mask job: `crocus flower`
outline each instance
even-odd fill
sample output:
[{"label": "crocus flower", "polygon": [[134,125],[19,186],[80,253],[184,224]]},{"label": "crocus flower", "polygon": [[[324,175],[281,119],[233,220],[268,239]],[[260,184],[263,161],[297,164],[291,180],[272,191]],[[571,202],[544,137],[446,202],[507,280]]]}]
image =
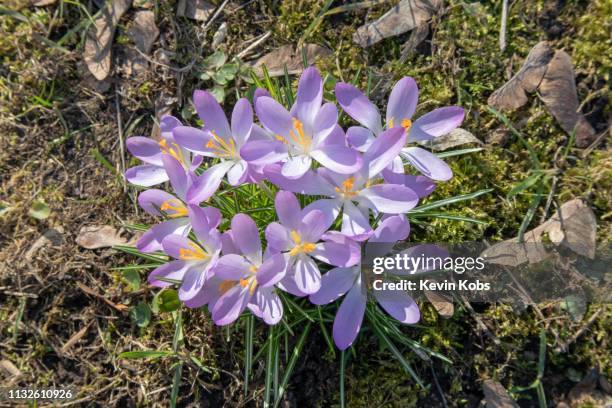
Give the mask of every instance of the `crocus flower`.
[{"label": "crocus flower", "polygon": [[193,202],[201,202],[207,199],[215,193],[226,173],[229,184],[235,186],[242,184],[248,179],[253,170],[240,154],[240,148],[251,138],[256,139],[267,138],[266,134],[257,129],[253,133],[253,112],[250,104],[246,98],[239,99],[234,107],[230,125],[221,107],[212,94],[205,91],[195,91],[193,97],[194,104],[199,117],[203,122],[203,129],[185,126],[178,126],[173,129],[173,136],[179,144],[190,151],[206,157],[219,158],[221,162],[211,167],[195,180],[187,195],[189,200]]},{"label": "crocus flower", "polygon": [[[353,344],[360,330],[366,306],[368,289],[361,275],[361,263],[355,266],[346,268],[342,267],[334,268],[322,276],[321,287],[318,292],[309,296],[309,300],[316,305],[323,305],[331,302],[345,295],[334,320],[333,329],[334,342],[339,349],[344,350]],[[411,297],[404,292],[398,291],[373,291],[374,298],[386,312],[399,321],[406,324],[416,323],[420,318],[420,314],[418,306]],[[409,233],[409,224],[404,215],[395,215],[383,218],[380,224],[373,232],[367,243],[388,243],[390,248],[397,241],[406,239]]]},{"label": "crocus flower", "polygon": [[314,293],[319,290],[321,275],[315,259],[336,266],[351,266],[359,260],[359,247],[349,239],[343,244],[335,240],[322,240],[322,236],[326,233],[331,225],[328,218],[319,209],[308,212],[301,209],[298,200],[292,192],[282,191],[275,196],[275,206],[280,222],[272,222],[266,229],[266,236],[268,247],[275,251],[279,251],[286,255],[287,267],[287,276],[282,280],[291,288],[291,284],[284,281],[289,279],[293,280],[298,291],[304,295]]},{"label": "crocus flower", "polygon": [[178,235],[168,235],[162,240],[163,252],[175,259],[157,268],[150,273],[148,279],[149,283],[158,287],[166,287],[172,285],[168,280],[181,281],[179,292],[179,299],[189,307],[199,307],[206,303],[202,290],[209,277],[210,271],[217,263],[221,248],[220,233],[216,230],[221,218],[219,210],[210,207],[206,208],[190,205],[188,210],[190,222],[197,240],[193,241],[184,236]]},{"label": "crocus flower", "polygon": [[313,160],[336,172],[345,174],[357,171],[361,166],[361,161],[357,152],[347,146],[344,138],[336,140],[338,114],[336,106],[331,103],[323,103],[323,84],[319,73],[313,66],[303,71],[300,79],[295,103],[290,112],[273,99],[260,93],[255,102],[255,109],[258,117],[265,128],[275,135],[275,140],[256,141],[245,144],[241,151],[242,156],[249,162],[258,165],[265,165],[282,161],[282,175],[289,178],[299,178],[309,170]]},{"label": "crocus flower", "polygon": [[[381,122],[381,116],[376,106],[358,89],[349,83],[338,83],[335,89],[338,102],[344,111],[364,127],[352,127],[347,130],[347,137],[350,144],[358,149],[364,150],[373,142],[374,138],[382,133],[384,128],[404,128],[408,134],[407,142],[427,141],[448,133],[460,125],[464,117],[464,112],[463,108],[452,106],[436,109],[422,116],[413,122],[412,117],[416,109],[418,98],[418,88],[415,81],[410,77],[405,77],[396,83],[389,97],[386,114],[385,127]],[[410,146],[402,149],[401,154],[407,161],[424,175],[434,180],[449,180],[452,176],[452,171],[441,159],[424,149],[418,147]],[[400,158],[394,163],[393,171],[403,173],[403,165]]]},{"label": "crocus flower", "polygon": [[170,155],[179,162],[186,172],[192,172],[202,163],[202,156],[193,155],[187,150],[177,144],[172,134],[172,130],[181,125],[180,121],[172,116],[165,116],[160,119],[161,139],[157,141],[147,137],[137,136],[126,139],[126,147],[133,155],[143,161],[145,164],[133,167],[126,171],[125,176],[130,183],[141,186],[148,187],[162,183],[169,179],[163,164],[162,157],[165,155]]},{"label": "crocus flower", "polygon": [[320,210],[333,221],[342,211],[342,233],[356,240],[366,239],[372,231],[369,221],[369,208],[377,213],[394,214],[406,213],[418,203],[418,196],[412,189],[404,185],[385,183],[380,174],[393,160],[404,145],[406,134],[402,129],[393,128],[383,132],[368,148],[363,157],[363,166],[358,172],[351,174],[339,174],[323,168],[308,172],[299,179],[295,180],[284,177],[278,166],[268,166],[264,171],[269,180],[285,190],[303,194],[326,196],[331,198],[318,200],[304,209],[310,211],[316,209]]},{"label": "crocus flower", "polygon": [[230,324],[236,320],[247,306],[257,316],[261,318],[268,324],[276,324],[281,319],[283,311],[282,303],[279,297],[275,292],[274,284],[280,281],[285,274],[286,264],[284,256],[278,252],[267,251],[263,254],[257,226],[251,218],[244,214],[238,214],[232,218],[231,227],[232,235],[225,235],[234,241],[231,245],[236,247],[240,253],[233,253],[222,256],[215,267],[214,272],[215,277],[224,281],[218,287],[223,293],[216,301],[212,310],[213,321],[218,325],[225,325]]},{"label": "crocus flower", "polygon": [[193,181],[194,173],[186,172],[179,161],[172,156],[164,154],[161,159],[165,173],[167,174],[175,195],[156,189],[147,190],[141,193],[138,198],[139,205],[148,213],[155,216],[166,216],[167,220],[153,226],[141,236],[136,245],[141,252],[151,252],[161,250],[163,240],[167,235],[176,234],[186,236],[191,228],[191,220],[188,216],[189,212],[188,207],[189,202],[186,198],[187,192]]}]

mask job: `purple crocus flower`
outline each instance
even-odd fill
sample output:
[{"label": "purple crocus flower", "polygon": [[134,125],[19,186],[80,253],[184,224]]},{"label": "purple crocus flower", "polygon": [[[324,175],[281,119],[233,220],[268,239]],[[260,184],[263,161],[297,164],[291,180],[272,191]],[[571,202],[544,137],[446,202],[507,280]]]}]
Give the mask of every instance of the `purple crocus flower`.
[{"label": "purple crocus flower", "polygon": [[323,168],[308,172],[299,179],[295,180],[284,177],[278,165],[268,166],[264,171],[269,180],[285,190],[308,195],[323,195],[331,198],[318,200],[306,207],[306,211],[317,209],[322,211],[333,222],[339,213],[342,212],[342,225],[341,232],[355,240],[365,240],[372,231],[369,221],[369,208],[377,213],[394,214],[406,213],[418,204],[418,195],[410,188],[404,185],[385,183],[380,174],[395,158],[405,143],[406,135],[402,129],[393,128],[383,132],[368,148],[363,157],[363,166],[358,172],[351,174],[339,174]]},{"label": "purple crocus flower", "polygon": [[125,176],[130,183],[141,186],[148,187],[162,183],[169,180],[162,159],[164,155],[170,155],[179,162],[186,172],[194,171],[202,162],[202,156],[193,155],[187,150],[177,144],[172,134],[172,130],[181,125],[180,121],[172,116],[163,116],[160,121],[161,139],[159,142],[147,137],[137,136],[126,139],[126,147],[133,155],[143,161],[145,164],[133,167],[126,171]]},{"label": "purple crocus flower", "polygon": [[[290,192],[282,191],[276,194],[275,206],[280,222],[272,222],[266,229],[266,236],[268,247],[275,251],[279,251],[285,254],[287,265],[287,274],[282,282],[291,288],[293,283],[299,292],[304,295],[314,293],[319,290],[321,275],[315,259],[336,266],[353,266],[359,259],[359,246],[350,240],[341,243],[336,240],[320,240],[332,224],[329,220],[319,209],[308,212],[302,210],[296,196]],[[292,279],[293,282],[285,282]]]},{"label": "purple crocus flower", "polygon": [[162,249],[162,241],[167,235],[176,234],[186,236],[191,228],[191,221],[189,217],[188,204],[193,204],[186,199],[187,192],[193,181],[194,174],[185,171],[180,162],[170,155],[164,154],[161,159],[165,173],[168,177],[175,194],[173,195],[158,189],[150,189],[139,194],[138,201],[140,206],[148,213],[155,216],[166,216],[167,220],[153,226],[141,236],[136,245],[141,252],[154,252]]},{"label": "purple crocus flower", "polygon": [[214,303],[212,310],[212,318],[217,325],[227,325],[235,321],[246,307],[268,324],[272,325],[278,323],[282,317],[283,309],[281,300],[275,292],[274,285],[282,279],[286,272],[286,265],[285,258],[282,253],[269,251],[263,254],[257,226],[251,218],[244,214],[238,214],[232,218],[231,227],[231,234],[226,234],[225,239],[230,238],[234,242],[228,243],[224,242],[224,251],[228,246],[236,248],[227,252],[239,251],[239,253],[230,253],[221,257],[214,269],[215,277],[224,281],[217,286],[223,293]]},{"label": "purple crocus flower", "polygon": [[357,152],[347,146],[345,138],[338,140],[337,109],[333,103],[323,103],[323,83],[317,68],[311,67],[303,71],[299,82],[296,101],[290,112],[272,98],[260,92],[255,102],[255,109],[258,117],[265,128],[275,135],[275,140],[256,141],[245,144],[241,151],[242,156],[250,163],[261,165],[283,162],[282,175],[289,178],[299,178],[309,170],[313,160],[336,172],[345,174],[357,171],[361,166],[361,160]]},{"label": "purple crocus flower", "polygon": [[209,277],[211,269],[217,264],[221,248],[221,239],[217,227],[221,218],[220,212],[215,208],[202,208],[190,204],[189,209],[189,219],[197,240],[193,241],[184,236],[178,235],[168,235],[162,240],[163,251],[170,256],[175,259],[157,268],[151,272],[148,278],[149,283],[158,287],[166,287],[172,284],[164,279],[180,281],[179,298],[189,307],[199,307],[207,303],[203,291],[204,286]]},{"label": "purple crocus flower", "polygon": [[[404,128],[408,134],[407,142],[426,141],[448,133],[460,125],[464,117],[464,110],[460,107],[452,106],[435,109],[412,122],[412,117],[416,109],[419,91],[415,81],[410,77],[404,77],[396,83],[390,95],[387,108],[385,126],[381,125],[381,116],[377,108],[359,89],[348,83],[337,83],[335,90],[338,102],[345,112],[365,127],[352,127],[347,130],[347,137],[349,143],[357,149],[364,150],[373,142],[374,138],[382,133],[384,128]],[[446,163],[433,154],[419,147],[410,146],[402,149],[401,156],[424,175],[434,180],[449,180],[452,176],[452,172]],[[400,157],[394,163],[392,171],[403,174],[403,164]]]},{"label": "purple crocus flower", "polygon": [[211,167],[195,180],[187,195],[189,200],[193,202],[202,202],[214,194],[226,174],[230,185],[235,186],[242,184],[249,179],[254,170],[240,155],[240,148],[250,139],[268,139],[267,135],[259,129],[253,128],[253,112],[250,104],[246,98],[239,99],[233,109],[231,121],[231,127],[221,107],[212,94],[205,91],[195,91],[193,97],[194,104],[198,115],[204,124],[202,129],[185,126],[178,126],[173,129],[173,136],[179,144],[190,151],[206,157],[219,158],[221,162]]},{"label": "purple crocus flower", "polygon": [[[332,302],[346,294],[339,308],[334,320],[333,329],[334,342],[339,349],[344,350],[352,345],[358,334],[362,323],[367,301],[367,289],[360,272],[361,264],[347,268],[339,267],[331,270],[322,276],[321,289],[316,293],[309,296],[309,300],[316,305],[323,305]],[[373,291],[374,298],[385,311],[402,323],[411,324],[418,322],[420,315],[418,306],[411,297],[404,292],[398,291]],[[383,218],[379,226],[374,230],[367,243],[388,243],[390,248],[398,241],[406,239],[409,233],[409,224],[404,215],[396,215]]]}]

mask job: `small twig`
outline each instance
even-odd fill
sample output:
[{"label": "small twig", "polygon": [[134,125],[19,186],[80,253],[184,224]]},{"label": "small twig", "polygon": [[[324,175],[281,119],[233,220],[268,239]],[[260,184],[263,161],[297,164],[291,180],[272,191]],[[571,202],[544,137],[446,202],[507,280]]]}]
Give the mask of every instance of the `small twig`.
[{"label": "small twig", "polygon": [[236,58],[240,59],[247,55],[247,54],[260,45],[270,37],[272,33],[271,31],[268,31],[262,35],[256,40],[242,51],[241,52],[237,54]]},{"label": "small twig", "polygon": [[612,134],[612,127],[607,127],[609,128],[605,130],[599,135],[598,135],[594,142],[589,146],[585,148],[581,156],[583,159],[591,153],[608,134]]},{"label": "small twig", "polygon": [[442,403],[445,408],[448,408],[447,402],[444,396],[444,394],[439,383],[438,379],[433,366],[433,362],[430,362],[430,367],[436,388],[442,400]]},{"label": "small twig", "polygon": [[120,150],[120,154],[121,172],[124,192],[127,192],[127,185],[124,176],[126,170],[124,145],[123,134],[123,130],[121,116],[119,97],[119,93],[116,89],[115,91],[116,96],[115,101],[116,113],[118,129]]},{"label": "small twig", "polygon": [[566,352],[569,346],[573,343],[592,325],[599,316],[605,310],[606,306],[604,305],[597,310],[587,321],[582,327],[578,330],[565,342],[556,347],[555,349],[555,353]]},{"label": "small twig", "polygon": [[502,8],[501,23],[499,39],[500,50],[503,52],[505,50],[506,46],[506,29],[507,25],[508,7],[508,0],[503,0]]},{"label": "small twig", "polygon": [[205,25],[203,28],[204,32],[205,31],[209,28],[219,15],[225,7],[229,1],[230,0],[225,0],[217,9],[213,15]]}]

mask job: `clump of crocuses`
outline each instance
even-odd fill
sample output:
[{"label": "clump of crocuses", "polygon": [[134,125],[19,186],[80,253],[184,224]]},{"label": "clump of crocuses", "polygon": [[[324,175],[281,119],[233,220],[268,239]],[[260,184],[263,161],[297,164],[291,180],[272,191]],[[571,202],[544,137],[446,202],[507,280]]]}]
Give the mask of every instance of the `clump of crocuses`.
[{"label": "clump of crocuses", "polygon": [[[186,126],[170,115],[161,119],[161,140],[134,136],[126,141],[128,150],[145,164],[127,170],[126,179],[137,186],[149,187],[169,181],[172,192],[156,189],[143,190],[137,198],[141,208],[161,221],[143,234],[136,246],[142,252],[163,252],[170,260],[149,273],[149,284],[159,287],[177,286],[180,300],[189,308],[207,307],[217,325],[233,324],[246,309],[270,325],[279,323],[283,317],[282,291],[288,296],[307,297],[315,305],[329,304],[343,297],[334,322],[333,333],[336,345],[342,349],[349,347],[358,335],[367,301],[371,298],[393,317],[406,325],[419,321],[418,305],[404,293],[375,293],[370,296],[361,279],[360,270],[362,247],[374,242],[393,244],[408,237],[410,228],[406,214],[435,189],[435,182],[451,179],[453,173],[444,162],[428,151],[410,144],[446,134],[461,124],[465,112],[459,107],[440,107],[415,119],[419,89],[411,77],[401,78],[390,93],[384,122],[378,109],[363,92],[350,84],[338,83],[334,92],[341,109],[359,124],[344,130],[338,123],[338,106],[323,99],[323,82],[317,69],[310,67],[301,74],[294,106],[286,107],[261,88],[254,92],[254,107],[246,97],[237,101],[228,118],[213,96],[205,91],[196,91],[192,100],[203,125],[199,127]],[[223,224],[221,212],[210,204],[216,193],[251,183],[274,195],[275,222],[259,226],[248,214],[236,214]],[[220,230],[222,224],[230,228]]]}]

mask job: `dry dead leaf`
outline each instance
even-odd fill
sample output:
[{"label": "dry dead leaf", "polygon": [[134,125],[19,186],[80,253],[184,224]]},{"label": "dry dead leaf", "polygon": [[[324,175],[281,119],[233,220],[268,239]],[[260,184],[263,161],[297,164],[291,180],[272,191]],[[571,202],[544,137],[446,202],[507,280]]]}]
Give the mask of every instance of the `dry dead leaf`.
[{"label": "dry dead leaf", "polygon": [[433,150],[442,151],[459,146],[472,143],[480,145],[483,143],[470,132],[461,128],[457,128],[447,134],[428,141],[416,142],[422,145],[430,148]]},{"label": "dry dead leaf", "polygon": [[570,56],[564,51],[560,50],[556,51],[540,84],[538,89],[542,100],[564,130],[570,135],[576,127],[576,136],[575,140],[578,147],[585,147],[592,143],[596,136],[595,131],[580,112],[578,112],[579,106],[578,98],[575,83],[575,77],[572,62]]},{"label": "dry dead leaf", "polygon": [[211,45],[214,50],[217,50],[220,45],[225,41],[228,31],[228,27],[226,22],[223,22],[215,33],[212,40],[212,44]]},{"label": "dry dead leaf", "polygon": [[436,292],[430,291],[424,291],[424,293],[429,302],[431,302],[434,307],[439,315],[444,318],[451,318],[454,313],[454,306],[452,302],[444,296]]},{"label": "dry dead leaf", "polygon": [[405,63],[408,58],[425,39],[429,34],[429,23],[422,23],[412,30],[410,36],[406,42],[402,46],[400,61],[401,63]]},{"label": "dry dead leaf", "polygon": [[93,289],[92,289],[85,285],[80,282],[76,282],[77,287],[86,293],[94,297],[98,298],[117,310],[122,312],[128,310],[128,306],[121,304],[116,304],[108,299],[104,296]]},{"label": "dry dead leaf", "polygon": [[[256,74],[262,75],[262,66],[265,65],[271,77],[281,76],[284,75],[284,66],[287,66],[288,73],[292,75],[300,73],[303,69],[302,57],[302,53],[301,49],[295,50],[292,45],[285,45],[265,55],[251,65]],[[305,44],[307,61],[309,65],[314,63],[317,58],[323,58],[332,54],[331,50],[325,47],[315,44]]]},{"label": "dry dead leaf", "polygon": [[0,361],[0,366],[5,372],[14,377],[22,376],[21,375],[21,371],[10,361],[5,359]]},{"label": "dry dead leaf", "polygon": [[126,238],[121,237],[118,231],[113,227],[108,225],[102,226],[97,226],[86,226],[81,228],[75,242],[80,246],[87,249],[93,249],[109,247],[116,245],[124,245],[128,242]]},{"label": "dry dead leaf", "polygon": [[539,226],[525,233],[524,238],[525,245],[518,245],[518,237],[494,245],[482,252],[481,256],[486,257],[488,262],[510,266],[517,266],[526,262],[537,263],[549,257],[549,253],[542,242],[543,235],[547,234],[552,242],[557,245],[562,245],[583,256],[595,259],[597,221],[595,215],[588,205],[580,199],[575,199],[564,203],[552,217]]},{"label": "dry dead leaf", "polygon": [[32,3],[33,6],[37,7],[41,7],[55,4],[57,0],[33,0]]},{"label": "dry dead leaf", "polygon": [[364,25],[358,28],[353,37],[354,42],[365,48],[377,43],[386,38],[399,35],[414,29],[423,24],[427,23],[442,4],[442,0],[402,0],[400,3],[388,11],[378,19],[373,22]]},{"label": "dry dead leaf", "polygon": [[159,126],[159,122],[163,116],[170,115],[174,106],[178,101],[177,97],[172,97],[162,92],[158,97],[155,102],[155,111],[156,121],[151,132],[151,138],[157,140],[161,140],[161,130]]},{"label": "dry dead leaf", "polygon": [[502,384],[496,381],[492,380],[485,380],[483,383],[483,390],[485,398],[487,408],[519,408],[518,404],[513,400],[510,397],[505,389]]},{"label": "dry dead leaf", "polygon": [[113,0],[105,5],[89,31],[85,45],[84,54],[84,60],[89,70],[98,81],[104,80],[109,75],[111,66],[111,49],[116,26],[121,17],[129,8],[131,4],[131,0]]},{"label": "dry dead leaf", "polygon": [[61,245],[64,241],[63,236],[63,230],[61,226],[56,229],[50,229],[46,231],[43,235],[36,240],[28,250],[25,255],[25,260],[31,260],[38,251],[42,248],[48,246],[52,246],[56,247]]},{"label": "dry dead leaf", "polygon": [[491,94],[488,100],[488,104],[494,108],[511,110],[516,109],[524,105],[528,99],[526,93],[534,92],[540,84],[547,70],[549,62],[552,60],[554,53],[547,42],[543,41],[535,45],[531,50],[519,71],[507,82],[501,87]]},{"label": "dry dead leaf", "polygon": [[92,322],[91,322],[87,324],[77,332],[73,334],[67,342],[62,346],[61,350],[64,354],[66,352],[84,336],[89,328]]},{"label": "dry dead leaf", "polygon": [[214,5],[206,1],[200,0],[180,0],[178,4],[177,11],[177,16],[181,17],[185,17],[200,21],[206,21],[211,16],[215,9]]},{"label": "dry dead leaf", "polygon": [[146,10],[136,12],[134,20],[128,31],[128,35],[135,45],[136,49],[130,48],[126,50],[126,57],[123,65],[123,69],[127,75],[131,75],[140,73],[146,71],[148,64],[147,60],[141,53],[147,55],[150,53],[153,44],[159,35],[159,30],[155,23],[155,16],[153,11]]}]

